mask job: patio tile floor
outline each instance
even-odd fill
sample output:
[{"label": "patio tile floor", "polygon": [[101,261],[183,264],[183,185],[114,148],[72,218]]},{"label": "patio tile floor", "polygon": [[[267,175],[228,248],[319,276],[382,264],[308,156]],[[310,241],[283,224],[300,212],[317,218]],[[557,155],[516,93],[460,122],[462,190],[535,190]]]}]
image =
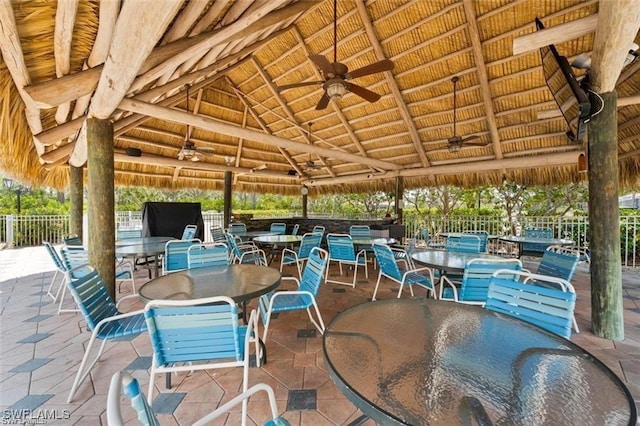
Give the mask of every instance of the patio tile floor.
[{"label": "patio tile floor", "polygon": [[[67,404],[66,399],[89,337],[82,315],[76,313],[56,314],[57,306],[46,293],[54,271],[45,249],[35,248],[0,251],[0,407],[3,411],[3,420],[17,421],[20,413],[51,410],[58,416],[55,424],[106,424],[106,399],[111,375],[117,370],[128,370],[139,380],[143,390],[147,392],[151,354],[150,342],[146,334],[124,341],[108,344],[105,353],[88,378],[80,387],[72,404]],[[341,393],[329,378],[322,355],[321,337],[304,312],[286,312],[272,318],[267,343],[268,363],[249,372],[250,384],[265,382],[274,388],[279,412],[294,425],[345,425],[356,420],[362,414]],[[580,265],[573,282],[578,294],[576,316],[581,333],[572,335],[572,340],[598,357],[625,381],[636,401],[640,401],[640,270],[623,269],[623,302],[625,310],[625,341],[616,342],[596,337],[591,331],[590,316],[589,271],[587,266]],[[154,403],[161,413],[159,417],[162,424],[188,424],[238,394],[241,389],[241,369],[221,369],[172,376],[172,389],[166,389],[164,378],[158,377]],[[335,284],[323,284],[318,301],[325,325],[337,314],[351,306],[369,301],[377,278],[377,272],[371,269],[369,281],[358,281],[356,289]],[[249,420],[260,424],[269,410],[265,396],[258,394],[249,403]],[[380,299],[396,297],[397,286],[383,280],[378,294]],[[239,425],[240,406],[214,424]],[[133,411],[125,405],[123,415],[128,424],[137,424]],[[137,288],[148,278],[145,269],[136,274]],[[124,306],[123,310],[139,309],[143,306],[135,300]],[[526,267],[535,270],[535,259],[525,259]],[[284,274],[297,275],[295,268],[291,267]],[[363,425],[373,425],[373,421],[366,421]],[[338,274],[337,266],[330,274]]]}]

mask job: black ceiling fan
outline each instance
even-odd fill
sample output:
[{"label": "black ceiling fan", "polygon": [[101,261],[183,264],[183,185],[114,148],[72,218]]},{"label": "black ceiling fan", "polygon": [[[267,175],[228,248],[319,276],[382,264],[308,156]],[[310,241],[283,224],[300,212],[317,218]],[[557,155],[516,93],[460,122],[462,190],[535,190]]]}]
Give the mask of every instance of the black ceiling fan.
[{"label": "black ceiling fan", "polygon": [[448,140],[448,147],[450,152],[455,153],[459,152],[463,145],[482,146],[488,145],[489,144],[478,140],[481,137],[477,135],[471,135],[464,138],[456,134],[457,115],[456,117],[457,109],[457,94],[456,90],[459,79],[456,75],[451,80],[453,84],[453,135]]},{"label": "black ceiling fan", "polygon": [[376,102],[380,97],[380,95],[368,89],[350,82],[349,80],[385,71],[390,71],[394,68],[392,61],[385,59],[362,67],[350,72],[346,65],[337,61],[337,0],[334,0],[334,51],[333,64],[325,56],[316,54],[309,56],[309,59],[319,68],[325,80],[321,81],[302,82],[277,87],[280,91],[298,87],[308,86],[320,84],[323,86],[324,92],[317,105],[315,110],[321,110],[326,108],[331,99],[338,100],[348,91],[357,95],[370,102]]},{"label": "black ceiling fan", "polygon": [[[191,133],[191,126],[187,124],[187,129],[185,135],[184,143],[177,156],[178,160],[182,160],[199,161],[201,156],[210,156],[215,149],[211,147],[196,147],[195,143],[190,139]],[[188,114],[190,112],[189,107],[189,97],[190,99],[189,91],[190,85],[186,85],[186,110]]]}]

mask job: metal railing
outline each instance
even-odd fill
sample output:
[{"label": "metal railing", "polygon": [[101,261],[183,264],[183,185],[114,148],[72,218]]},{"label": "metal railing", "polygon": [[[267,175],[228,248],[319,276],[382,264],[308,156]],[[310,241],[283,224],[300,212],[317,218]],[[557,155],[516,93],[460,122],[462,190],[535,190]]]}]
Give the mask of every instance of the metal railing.
[{"label": "metal railing", "polygon": [[[573,240],[579,248],[588,248],[588,216],[573,216],[519,217],[509,220],[500,216],[467,216],[405,215],[406,236],[414,235],[416,231],[426,228],[434,239],[442,232],[462,232],[466,230],[485,230],[491,235],[520,235],[526,227],[553,228],[555,238],[567,238]],[[23,247],[40,245],[44,240],[55,244],[62,242],[62,238],[69,233],[69,217],[65,215],[0,215],[0,247]],[[622,265],[635,268],[640,262],[640,216],[620,216],[620,232]],[[140,212],[116,212],[116,229],[142,229],[142,218]],[[205,242],[211,238],[207,229],[214,225],[223,226],[223,213],[202,212],[205,228]],[[309,216],[321,218],[322,214]],[[369,219],[364,214],[360,219]],[[499,245],[497,249],[507,249]]]}]

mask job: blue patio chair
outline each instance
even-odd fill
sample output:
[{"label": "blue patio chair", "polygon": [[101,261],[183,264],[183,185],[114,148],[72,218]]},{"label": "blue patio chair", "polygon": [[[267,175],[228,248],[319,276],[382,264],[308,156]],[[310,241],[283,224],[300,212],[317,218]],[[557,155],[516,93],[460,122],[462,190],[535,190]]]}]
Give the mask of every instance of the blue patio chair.
[{"label": "blue patio chair", "polygon": [[81,246],[83,245],[81,240],[79,236],[72,234],[74,235],[70,235],[63,238],[63,244],[66,246]]},{"label": "blue patio chair", "polygon": [[[362,249],[356,253],[351,235],[343,234],[334,234],[330,233],[326,235],[329,254],[329,264],[326,269],[326,281],[339,284],[349,285],[355,288],[356,284],[358,267],[362,266],[365,272],[365,276],[368,280],[368,271],[366,250]],[[333,280],[329,280],[328,275],[329,267],[332,261],[338,263],[341,276],[343,272],[342,265],[354,266],[353,280],[351,283],[343,281]]]},{"label": "blue patio chair", "polygon": [[502,277],[500,271],[496,271],[490,282],[485,308],[493,311],[513,317],[537,326],[568,339],[571,335],[572,318],[574,314],[576,295],[573,293],[519,282],[517,277],[513,277],[514,271],[509,271],[510,276]]},{"label": "blue patio chair", "polygon": [[138,238],[142,237],[141,236],[141,229],[118,229],[116,232],[116,238],[119,240]]},{"label": "blue patio chair", "polygon": [[446,240],[445,247],[446,250],[453,251],[469,253],[481,253],[481,241],[479,236],[473,235],[464,235],[449,236]]},{"label": "blue patio chair", "polygon": [[446,275],[441,277],[440,282],[440,299],[461,303],[475,305],[484,305],[486,302],[489,284],[494,273],[499,270],[504,271],[509,270],[518,271],[522,270],[522,264],[520,260],[516,259],[479,259],[471,259],[465,266],[462,280],[459,286],[453,283]]},{"label": "blue patio chair", "polygon": [[[53,276],[49,286],[47,290],[47,294],[52,298],[54,303],[57,301],[60,294],[63,290],[65,285],[65,279],[67,270],[60,256],[54,247],[47,241],[43,241],[42,243],[45,247],[56,268]],[[54,290],[55,284],[58,279],[59,283],[57,290]]]},{"label": "blue patio chair", "polygon": [[200,245],[201,241],[198,239],[192,239],[190,240],[171,240],[166,243],[165,248],[165,252],[162,261],[162,274],[165,275],[169,273],[188,269],[188,258],[187,254],[190,247],[194,245]]},{"label": "blue patio chair", "polygon": [[489,235],[487,231],[479,230],[465,230],[462,234],[474,235],[478,236],[480,239],[480,252],[485,253],[487,252],[488,244],[488,239]]},{"label": "blue patio chair", "polygon": [[[90,271],[77,279],[66,283],[76,303],[83,315],[91,335],[67,400],[67,404],[71,402],[78,388],[88,375],[100,358],[107,342],[137,335],[145,331],[147,327],[142,310],[125,313],[118,311],[118,305],[127,298],[137,298],[137,295],[131,295],[121,298],[118,304],[114,303],[107,290],[102,279],[96,270],[83,264],[80,268],[89,268]],[[86,367],[87,362],[96,339],[102,341],[95,359]]]},{"label": "blue patio chair", "polygon": [[406,263],[404,268],[415,269],[412,258],[411,257],[415,250],[417,246],[417,240],[420,235],[420,231],[416,231],[413,237],[408,239],[408,243],[402,248],[398,247],[393,249],[393,254],[396,260],[397,261]]},{"label": "blue patio chair", "polygon": [[272,223],[270,226],[270,232],[274,233],[277,235],[282,235],[286,234],[286,224],[284,223]]},{"label": "blue patio chair", "polygon": [[379,271],[378,278],[371,301],[375,301],[380,282],[383,276],[401,285],[397,295],[399,299],[405,287],[409,288],[412,297],[414,296],[413,287],[415,285],[420,286],[428,290],[429,294],[435,297],[433,271],[429,267],[414,268],[412,262],[404,262],[406,267],[400,267],[400,263],[396,260],[397,258],[396,251],[404,251],[400,249],[393,249],[387,245],[377,244],[373,244],[373,248],[379,267]]},{"label": "blue patio chair", "polygon": [[295,224],[293,227],[291,234],[292,235],[297,235],[299,231],[300,226],[299,224]]},{"label": "blue patio chair", "polygon": [[221,226],[211,226],[210,228],[210,232],[211,238],[214,243],[220,243],[227,244],[226,236],[224,230]]},{"label": "blue patio chair", "polygon": [[[132,407],[137,413],[138,420],[144,424],[152,426],[159,426],[160,423],[140,388],[138,381],[126,372],[118,371],[112,375],[107,400],[107,423],[111,426],[124,426],[125,424],[122,414],[121,405],[121,396],[123,392],[130,402]],[[194,426],[208,424],[219,417],[227,413],[234,407],[261,391],[266,392],[271,412],[271,417],[263,426],[290,426],[289,421],[279,416],[274,391],[270,386],[264,383],[259,383],[250,387],[247,391],[240,394],[193,423]],[[242,418],[242,422],[246,423],[246,418]]]},{"label": "blue patio chair", "polygon": [[187,251],[188,269],[212,266],[222,266],[230,264],[230,254],[227,245],[222,243],[204,243],[190,246]]},{"label": "blue patio chair", "polygon": [[322,238],[321,234],[308,233],[303,235],[303,236],[297,251],[287,248],[282,249],[280,272],[282,272],[284,265],[292,264],[296,264],[298,271],[299,278],[302,278],[302,267],[310,254],[312,249],[320,246]]},{"label": "blue patio chair", "polygon": [[[251,311],[247,325],[241,325],[238,321],[238,309],[234,301],[228,297],[219,296],[190,300],[152,300],[145,305],[144,314],[153,350],[153,359],[151,368],[147,403],[152,403],[156,375],[163,373],[180,372],[236,367],[243,367],[243,392],[248,390],[249,357],[250,344],[254,344],[257,367],[261,364],[258,356],[260,352],[258,339],[255,335],[258,319],[256,310]],[[246,415],[246,400],[243,404],[243,415]]]},{"label": "blue patio chair", "polygon": [[561,246],[554,245],[548,247],[544,253],[536,271],[537,274],[551,276],[564,279],[565,280],[571,282],[572,279],[580,259],[580,254],[576,251],[569,248],[565,248]]},{"label": "blue patio chair", "polygon": [[349,234],[352,238],[353,239],[370,239],[371,237],[371,231],[369,226],[365,225],[352,225],[349,230]]},{"label": "blue patio chair", "polygon": [[313,233],[319,233],[324,235],[325,231],[325,227],[321,225],[317,225],[313,227],[312,232]]},{"label": "blue patio chair", "polygon": [[[553,229],[549,228],[525,228],[523,236],[527,237],[540,238],[553,238],[554,236]],[[520,253],[521,256],[526,254],[541,255],[543,254],[548,246],[544,244],[528,243],[523,243],[522,246],[523,253]]]},{"label": "blue patio chair", "polygon": [[197,231],[197,225],[186,225],[183,231],[183,233],[181,237],[181,240],[190,240],[194,239]]},{"label": "blue patio chair", "polygon": [[[268,330],[272,314],[282,312],[306,309],[310,320],[320,332],[322,334],[325,328],[316,300],[319,288],[323,281],[328,262],[328,252],[318,247],[314,247],[308,257],[302,276],[300,280],[294,277],[282,277],[282,280],[294,280],[298,288],[294,291],[282,291],[272,292],[261,296],[258,302],[259,306],[258,312],[260,313],[264,327],[262,342],[266,342]],[[310,309],[313,305],[318,320],[314,319]]]},{"label": "blue patio chair", "polygon": [[243,242],[240,237],[235,236],[227,232],[226,236],[233,263],[255,264],[260,265],[268,266],[265,251],[259,248],[252,242]]},{"label": "blue patio chair", "polygon": [[[66,270],[65,277],[65,284],[60,297],[58,309],[58,314],[68,312],[78,312],[78,308],[68,309],[63,308],[66,292],[66,288],[69,282],[76,280],[92,270],[88,267],[81,267],[89,264],[89,255],[87,250],[82,246],[68,246],[61,249],[61,258]],[[132,286],[132,293],[136,295],[135,279],[132,265],[128,262],[120,262],[116,264],[115,273],[115,278],[118,283],[118,291],[121,292],[121,285],[125,282],[130,282]]]},{"label": "blue patio chair", "polygon": [[228,226],[228,232],[232,234],[235,233],[243,233],[247,232],[246,224],[242,223],[230,223]]}]

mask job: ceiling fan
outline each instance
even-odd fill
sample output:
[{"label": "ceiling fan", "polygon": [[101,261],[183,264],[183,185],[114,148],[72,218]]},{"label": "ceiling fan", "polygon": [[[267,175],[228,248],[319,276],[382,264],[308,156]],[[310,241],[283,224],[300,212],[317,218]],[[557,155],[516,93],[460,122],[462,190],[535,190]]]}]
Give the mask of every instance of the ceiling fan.
[{"label": "ceiling fan", "polygon": [[[210,153],[216,149],[209,147],[196,147],[193,141],[190,140],[191,130],[191,126],[187,124],[187,128],[183,145],[179,152],[177,156],[178,160],[189,160],[195,162],[200,160],[200,156],[208,156],[213,155]],[[190,113],[189,106],[189,97],[190,99],[189,91],[190,85],[186,85],[186,111]]]},{"label": "ceiling fan", "polygon": [[321,84],[325,92],[319,101],[315,109],[321,110],[326,108],[330,100],[339,100],[348,91],[357,95],[370,102],[376,102],[380,97],[380,95],[368,89],[350,82],[349,80],[385,71],[390,71],[394,68],[392,61],[385,59],[362,67],[350,72],[346,65],[337,61],[337,0],[334,0],[334,50],[333,63],[329,62],[325,56],[315,54],[308,57],[319,69],[323,75],[324,81],[303,82],[280,86],[277,89],[281,91],[293,88]]},{"label": "ceiling fan", "polygon": [[[311,153],[309,153],[309,160],[304,164],[303,168],[305,171],[312,170],[318,170],[322,168],[322,164],[317,163],[311,159]],[[307,126],[307,136],[308,140],[312,143],[311,132],[311,127],[313,123],[309,122]]]},{"label": "ceiling fan", "polygon": [[459,79],[456,75],[451,80],[453,84],[453,135],[448,140],[448,147],[450,152],[455,153],[459,152],[463,145],[482,146],[488,145],[487,143],[480,141],[475,141],[480,138],[478,135],[471,135],[464,138],[456,134],[456,129],[457,119],[456,115],[457,105],[457,94],[456,90]]}]

